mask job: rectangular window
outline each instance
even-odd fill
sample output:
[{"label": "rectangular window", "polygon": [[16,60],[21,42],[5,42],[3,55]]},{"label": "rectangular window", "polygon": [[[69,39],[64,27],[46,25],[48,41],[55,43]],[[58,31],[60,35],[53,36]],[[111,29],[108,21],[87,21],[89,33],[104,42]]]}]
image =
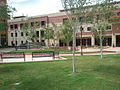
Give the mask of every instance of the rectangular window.
[{"label": "rectangular window", "polygon": [[14,27],[16,29],[18,29],[18,24],[15,24]]},{"label": "rectangular window", "polygon": [[23,41],[21,41],[21,44],[23,44]]},{"label": "rectangular window", "polygon": [[17,42],[16,40],[16,44],[17,46]]},{"label": "rectangular window", "polygon": [[87,31],[91,31],[91,27],[87,27]]},{"label": "rectangular window", "polygon": [[28,33],[26,33],[26,36],[28,36]]},{"label": "rectangular window", "polygon": [[23,28],[23,24],[21,22],[20,26],[21,30]]},{"label": "rectangular window", "polygon": [[13,40],[12,42],[11,40],[11,45],[14,46]]},{"label": "rectangular window", "polygon": [[41,26],[45,26],[46,22],[45,24],[45,21],[41,21]]},{"label": "rectangular window", "polygon": [[24,36],[23,32],[21,32],[21,36]]},{"label": "rectangular window", "polygon": [[34,26],[34,22],[31,22],[31,26]]},{"label": "rectangular window", "polygon": [[63,24],[67,22],[68,20],[68,18],[64,18],[63,20]]},{"label": "rectangular window", "polygon": [[11,26],[10,24],[10,29],[14,29],[12,24]]},{"label": "rectangular window", "polygon": [[17,33],[15,33],[15,37],[17,37]]},{"label": "rectangular window", "polygon": [[117,16],[120,16],[120,12],[117,12]]},{"label": "rectangular window", "polygon": [[44,31],[41,31],[41,37],[44,37]]},{"label": "rectangular window", "polygon": [[107,30],[111,30],[112,28],[111,24],[110,26],[109,24],[106,28]]},{"label": "rectangular window", "polygon": [[38,38],[39,36],[39,31],[36,31],[36,34]]},{"label": "rectangular window", "polygon": [[13,33],[11,33],[11,37],[13,37]]}]

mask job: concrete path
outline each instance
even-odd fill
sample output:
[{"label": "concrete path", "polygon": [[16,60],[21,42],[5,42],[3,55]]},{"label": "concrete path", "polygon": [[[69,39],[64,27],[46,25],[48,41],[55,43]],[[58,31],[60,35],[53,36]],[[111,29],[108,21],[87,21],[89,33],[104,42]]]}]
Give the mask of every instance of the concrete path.
[{"label": "concrete path", "polygon": [[[25,54],[25,62],[40,61],[48,61],[61,60],[65,60],[67,59],[61,56],[71,56],[74,54],[70,53],[65,53],[63,54],[59,54],[60,58],[56,58],[54,59],[51,57],[41,57],[43,58],[39,57],[41,58],[36,58],[32,59],[32,55],[30,54]],[[24,62],[24,61],[23,57],[21,60],[21,58],[17,58],[7,59],[1,60],[1,57],[0,59],[0,63],[7,63],[20,62]],[[104,52],[104,54],[120,54],[120,47],[114,47],[116,48],[111,47],[109,48],[104,49],[104,51],[115,51],[113,52]],[[82,51],[87,53],[84,53],[84,55],[100,55],[100,53],[92,53],[90,52],[101,51],[99,49],[91,48],[82,49],[84,50]],[[6,48],[8,49],[0,49],[0,52],[9,52],[15,50],[14,48],[8,48],[10,49]],[[82,54],[78,53],[77,52],[76,56],[80,56]],[[80,52],[80,51],[81,50],[77,51]]]}]

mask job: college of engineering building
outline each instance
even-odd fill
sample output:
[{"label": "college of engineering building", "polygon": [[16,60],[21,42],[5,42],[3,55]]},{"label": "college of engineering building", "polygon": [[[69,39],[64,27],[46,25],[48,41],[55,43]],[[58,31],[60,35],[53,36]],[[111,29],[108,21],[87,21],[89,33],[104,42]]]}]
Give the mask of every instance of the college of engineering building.
[{"label": "college of engineering building", "polygon": [[[36,30],[36,34],[38,38],[37,37],[37,42],[45,42],[43,43],[47,44],[47,40],[46,39],[45,41],[44,34],[43,28],[48,27],[46,26],[52,27],[52,23],[55,23],[57,26],[62,25],[67,18],[67,14],[66,16],[65,12],[61,11],[57,13],[55,13],[49,14],[37,16],[29,17],[24,16],[18,17],[13,18],[15,19],[8,20],[8,45],[11,46],[15,44],[15,45],[20,46],[18,45],[26,43],[26,32],[25,34],[22,30],[22,25],[25,24],[25,20],[29,20],[27,19],[31,18],[29,23],[31,24],[35,23],[39,23],[39,25],[37,29]],[[106,31],[106,37],[103,43],[103,45],[108,46],[112,46],[117,47],[115,46],[120,46],[120,22],[113,24],[109,26],[108,27]],[[99,45],[99,42],[95,38],[92,33],[91,31],[91,27],[90,26],[92,25],[87,24],[83,24],[82,29],[83,27],[82,37],[83,38],[81,39],[81,32],[77,32],[76,43],[77,46],[80,46],[81,44],[81,43],[80,43],[82,39],[82,42],[82,45],[86,46],[90,46]],[[59,40],[55,42],[57,43],[55,44],[62,46],[63,46],[64,43]],[[120,9],[116,10],[116,17],[119,17],[120,19]],[[116,5],[120,6],[120,0],[119,2],[115,2]],[[53,40],[51,40],[50,43],[51,46],[53,44]]]}]

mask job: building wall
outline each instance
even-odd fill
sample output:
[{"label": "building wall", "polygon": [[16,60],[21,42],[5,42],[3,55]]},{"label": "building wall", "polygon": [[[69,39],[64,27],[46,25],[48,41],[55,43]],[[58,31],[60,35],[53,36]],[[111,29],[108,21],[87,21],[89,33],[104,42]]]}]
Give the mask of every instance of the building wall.
[{"label": "building wall", "polygon": [[[62,25],[64,20],[65,19],[67,18],[66,14],[63,12],[60,12],[56,13],[44,15],[31,17],[20,18],[14,19],[7,21],[9,22],[8,25],[9,26],[8,31],[8,45],[10,46],[12,45],[11,41],[12,43],[13,41],[14,45],[17,40],[17,45],[19,45],[26,42],[25,32],[24,35],[25,36],[21,36],[22,29],[21,31],[20,26],[21,23],[25,23],[25,21],[29,18],[31,18],[29,22],[39,22],[40,24],[40,25],[37,29],[36,31],[40,32],[39,33],[39,37],[37,38],[38,42],[42,42],[43,40],[48,46],[48,41],[44,39],[45,38],[41,36],[42,29],[46,27],[53,27],[52,23],[56,24],[58,26]],[[106,31],[106,38],[105,45],[108,45],[109,42],[109,46],[120,46],[120,40],[118,43],[117,41],[120,37],[119,38],[120,32],[120,23],[116,23],[112,25],[111,24],[111,28],[107,30]],[[87,23],[86,25],[86,23],[81,26],[84,28],[84,29],[82,33],[83,45],[89,46],[86,44],[90,44],[90,46],[92,46],[96,45],[97,41],[94,37],[94,35],[92,34],[90,29],[89,29],[92,25]],[[78,31],[77,34],[77,38],[76,36],[78,43],[77,41],[78,45],[80,45],[81,35],[81,33],[79,29],[76,31]],[[14,25],[17,24],[18,26],[18,28],[16,29],[10,29],[10,25]],[[119,17],[120,17],[120,9],[119,9],[114,12],[116,12],[116,16]],[[42,26],[41,27],[41,22],[44,21],[46,22],[46,25]],[[50,45],[53,45],[54,41],[55,40],[50,40]],[[56,40],[56,45],[60,44],[59,40]],[[18,36],[16,37],[15,38],[15,33],[18,33]],[[13,33],[13,37],[11,37],[11,33]],[[120,5],[120,3],[117,3],[117,5]]]}]

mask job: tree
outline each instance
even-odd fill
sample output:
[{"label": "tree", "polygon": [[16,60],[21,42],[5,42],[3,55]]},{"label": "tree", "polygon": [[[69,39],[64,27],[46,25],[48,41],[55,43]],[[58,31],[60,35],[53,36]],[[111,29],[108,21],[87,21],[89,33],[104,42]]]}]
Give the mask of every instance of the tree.
[{"label": "tree", "polygon": [[49,44],[47,44],[49,48],[50,45],[50,39],[53,39],[54,35],[54,33],[53,29],[49,27],[46,27],[42,30],[44,30],[44,38],[47,39],[48,43]]},{"label": "tree", "polygon": [[61,34],[61,29],[60,31],[61,27],[61,24],[60,26],[56,25],[58,24],[52,23],[52,26],[54,37],[53,36],[54,41],[54,45],[55,47],[60,45],[58,44],[57,46],[56,42],[57,41],[59,41]]},{"label": "tree", "polygon": [[[1,46],[1,39],[2,37],[1,36],[8,36],[6,35],[7,29],[7,21],[10,17],[10,13],[12,13],[16,11],[16,9],[8,5],[7,5],[6,1],[0,1],[0,44]],[[6,43],[7,45],[7,42]]]},{"label": "tree", "polygon": [[63,7],[64,8],[66,13],[68,17],[68,19],[71,25],[72,25],[73,35],[72,33],[73,41],[73,72],[76,72],[75,66],[75,62],[76,58],[75,60],[75,55],[76,41],[76,31],[79,29],[77,29],[80,25],[79,20],[80,16],[81,16],[85,17],[83,15],[86,10],[87,13],[88,8],[84,8],[86,4],[87,6],[89,4],[89,0],[61,0]]},{"label": "tree", "polygon": [[61,28],[61,36],[60,40],[64,42],[65,43],[67,43],[67,48],[69,46],[69,42],[72,41],[72,33],[73,33],[71,25],[68,21],[66,21]]},{"label": "tree", "polygon": [[30,41],[31,42],[35,43],[37,38],[36,31],[39,25],[40,24],[33,21],[31,23],[31,18],[27,18],[27,20],[23,20],[24,24],[23,22],[21,30],[25,33],[26,33],[26,36],[25,36],[28,43],[28,45]]},{"label": "tree", "polygon": [[114,15],[114,11],[116,8],[117,7],[113,4],[114,0],[96,0],[96,2],[94,6],[92,7],[91,14],[93,16],[92,19],[92,25],[93,23],[92,31],[95,37],[97,37],[99,39],[100,45],[101,59],[103,58],[103,41],[105,37],[106,29],[107,26],[110,25],[109,19]]}]

